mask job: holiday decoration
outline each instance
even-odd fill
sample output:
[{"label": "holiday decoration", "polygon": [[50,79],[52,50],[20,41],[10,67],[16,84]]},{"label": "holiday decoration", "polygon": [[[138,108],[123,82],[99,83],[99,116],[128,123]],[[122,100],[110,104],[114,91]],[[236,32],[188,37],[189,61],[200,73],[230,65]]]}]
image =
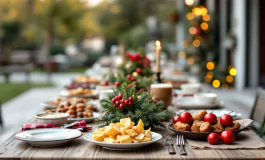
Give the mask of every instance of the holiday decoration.
[{"label": "holiday decoration", "polygon": [[151,95],[147,92],[139,92],[135,87],[135,83],[130,84],[124,83],[114,89],[114,95],[110,96],[108,100],[100,100],[100,104],[103,109],[104,115],[100,120],[105,126],[112,122],[113,123],[119,122],[119,120],[123,118],[129,117],[133,120],[131,121],[138,122],[141,118],[146,128],[157,126],[165,126],[161,122],[165,120],[169,120],[173,117],[173,113],[167,110],[163,110],[163,101],[153,101]]}]

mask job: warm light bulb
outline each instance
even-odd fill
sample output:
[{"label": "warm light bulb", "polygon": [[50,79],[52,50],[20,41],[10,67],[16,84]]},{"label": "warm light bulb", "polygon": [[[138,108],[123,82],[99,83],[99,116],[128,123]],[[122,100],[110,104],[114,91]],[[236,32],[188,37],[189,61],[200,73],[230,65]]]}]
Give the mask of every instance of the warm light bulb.
[{"label": "warm light bulb", "polygon": [[209,15],[205,15],[201,18],[205,21],[209,21],[210,20],[210,16]]},{"label": "warm light bulb", "polygon": [[161,44],[159,40],[156,40],[156,46],[157,48],[161,48]]},{"label": "warm light bulb", "polygon": [[194,27],[190,27],[189,30],[190,35],[191,34],[195,34],[196,32],[196,28]]},{"label": "warm light bulb", "polygon": [[220,81],[219,80],[215,80],[212,82],[212,86],[215,88],[219,88],[220,86]]},{"label": "warm light bulb", "polygon": [[186,5],[190,6],[193,5],[194,1],[195,0],[185,0]]},{"label": "warm light bulb", "polygon": [[193,20],[194,16],[195,15],[191,12],[187,13],[186,16],[187,20]]},{"label": "warm light bulb", "polygon": [[208,24],[206,22],[202,22],[204,23],[201,23],[201,27],[203,30],[207,30],[208,28]]},{"label": "warm light bulb", "polygon": [[226,81],[229,83],[232,83],[234,78],[232,77],[234,76],[229,75],[226,77]]},{"label": "warm light bulb", "polygon": [[208,62],[206,66],[208,70],[213,70],[215,66],[213,62]]},{"label": "warm light bulb", "polygon": [[194,58],[190,57],[189,57],[187,61],[189,65],[192,65],[194,62],[195,61]]},{"label": "warm light bulb", "polygon": [[181,58],[185,58],[186,57],[186,53],[184,51],[180,51],[179,54],[180,59]]},{"label": "warm light bulb", "polygon": [[231,68],[229,71],[230,75],[234,76],[238,73],[237,72],[235,68]]},{"label": "warm light bulb", "polygon": [[193,46],[195,47],[199,47],[200,45],[200,41],[196,39],[196,40],[193,41]]}]

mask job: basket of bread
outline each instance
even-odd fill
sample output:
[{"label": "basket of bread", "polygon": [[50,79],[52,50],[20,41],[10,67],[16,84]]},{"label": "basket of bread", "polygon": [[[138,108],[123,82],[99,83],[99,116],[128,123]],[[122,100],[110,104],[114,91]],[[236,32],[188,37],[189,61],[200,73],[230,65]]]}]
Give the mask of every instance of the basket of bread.
[{"label": "basket of bread", "polygon": [[215,133],[220,134],[224,131],[227,130],[232,131],[235,135],[242,131],[242,130],[246,127],[238,122],[233,120],[233,117],[228,114],[224,114],[224,115],[218,118],[216,116],[214,113],[207,113],[207,111],[203,110],[198,112],[191,114],[188,112],[184,112],[179,115],[179,116],[174,117],[173,122],[173,123],[168,126],[169,129],[180,135],[185,135],[183,136],[187,139],[191,139],[206,140],[209,134],[214,132]]}]

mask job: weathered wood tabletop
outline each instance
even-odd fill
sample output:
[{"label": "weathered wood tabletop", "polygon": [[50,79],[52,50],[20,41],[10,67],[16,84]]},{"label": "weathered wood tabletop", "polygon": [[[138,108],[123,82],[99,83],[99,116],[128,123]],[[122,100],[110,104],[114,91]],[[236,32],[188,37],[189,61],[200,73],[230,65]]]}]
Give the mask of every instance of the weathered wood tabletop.
[{"label": "weathered wood tabletop", "polygon": [[[184,156],[177,154],[173,155],[169,155],[167,146],[164,145],[165,138],[168,136],[176,137],[176,135],[171,131],[167,129],[157,129],[153,131],[163,134],[163,140],[160,141],[140,149],[131,151],[116,151],[103,149],[102,147],[98,146],[87,141],[83,137],[83,136],[71,142],[66,146],[49,148],[44,148],[34,147],[22,141],[16,139],[13,135],[1,144],[0,149],[0,159],[32,159],[36,160],[45,159],[72,159],[76,160],[83,159],[186,159],[184,158],[191,159],[265,159],[265,150],[251,150],[247,149],[227,150],[212,150],[192,149],[186,141],[185,148],[188,154]],[[94,123],[90,125],[92,125],[94,129],[98,126]],[[86,135],[86,132],[82,133]]]}]

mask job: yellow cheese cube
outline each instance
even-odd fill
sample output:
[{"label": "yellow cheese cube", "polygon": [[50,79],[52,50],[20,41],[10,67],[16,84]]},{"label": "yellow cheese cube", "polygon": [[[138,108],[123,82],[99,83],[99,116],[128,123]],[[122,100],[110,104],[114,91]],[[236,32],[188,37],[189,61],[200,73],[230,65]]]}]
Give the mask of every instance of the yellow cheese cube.
[{"label": "yellow cheese cube", "polygon": [[133,143],[138,143],[139,141],[135,139],[132,139]]},{"label": "yellow cheese cube", "polygon": [[149,128],[149,129],[145,131],[145,137],[150,138],[152,138],[151,128]]},{"label": "yellow cheese cube", "polygon": [[132,137],[139,135],[132,129],[126,129],[125,132]]},{"label": "yellow cheese cube", "polygon": [[123,127],[120,128],[121,132],[121,135],[126,135],[125,128]]},{"label": "yellow cheese cube", "polygon": [[105,134],[109,136],[114,136],[118,134],[119,132],[117,130],[110,126],[107,126],[105,130]]},{"label": "yellow cheese cube", "polygon": [[104,138],[104,142],[109,143],[114,143],[115,139],[113,138]]},{"label": "yellow cheese cube", "polygon": [[132,140],[130,136],[128,135],[122,135],[124,136],[120,137],[120,143],[132,143]]},{"label": "yellow cheese cube", "polygon": [[140,119],[138,122],[138,126],[142,126],[140,127],[144,128],[144,124],[142,120]]},{"label": "yellow cheese cube", "polygon": [[145,135],[142,133],[140,134],[134,138],[139,141],[139,140],[143,140],[143,139]]},{"label": "yellow cheese cube", "polygon": [[142,141],[141,139],[141,142],[147,142],[151,141],[151,138],[149,138],[145,137]]},{"label": "yellow cheese cube", "polygon": [[136,125],[138,126],[133,126],[132,129],[139,134],[144,130],[144,128],[140,126]]},{"label": "yellow cheese cube", "polygon": [[123,118],[125,119],[121,119],[120,122],[121,123],[122,123],[124,127],[128,127],[131,128],[132,127],[131,118]]},{"label": "yellow cheese cube", "polygon": [[93,139],[96,141],[100,141],[101,143],[104,139],[104,132],[100,133],[95,134],[94,132],[93,137]]}]

